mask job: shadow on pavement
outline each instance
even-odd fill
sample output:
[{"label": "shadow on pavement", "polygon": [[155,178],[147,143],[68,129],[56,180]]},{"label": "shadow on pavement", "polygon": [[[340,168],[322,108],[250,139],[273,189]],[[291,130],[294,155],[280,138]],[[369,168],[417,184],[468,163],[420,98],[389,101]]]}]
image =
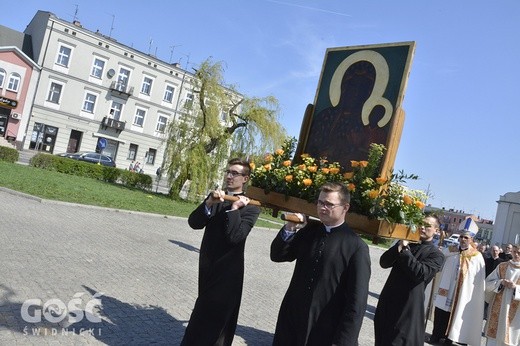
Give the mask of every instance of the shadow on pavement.
[{"label": "shadow on pavement", "polygon": [[[185,329],[183,325],[184,321],[180,321],[169,315],[165,309],[159,306],[143,305],[137,305],[123,302],[113,297],[103,295],[98,298],[103,302],[98,312],[102,320],[95,323],[85,319],[78,322],[67,327],[69,330],[73,329],[77,334],[83,330],[94,331],[91,335],[100,341],[108,345],[126,345],[149,344],[167,345],[180,344]],[[86,286],[82,286],[93,296],[98,292]]]},{"label": "shadow on pavement", "polygon": [[261,330],[249,327],[238,325],[234,335],[242,337],[247,345],[253,345],[257,346],[272,345],[274,334]]},{"label": "shadow on pavement", "polygon": [[[113,297],[102,294],[87,286],[82,285],[90,295],[89,300],[93,297],[98,298],[102,305],[95,307],[93,315],[87,307],[76,310],[72,315],[77,316],[79,321],[75,323],[69,323],[70,310],[68,316],[60,317],[67,312],[53,306],[46,306],[45,302],[41,302],[43,306],[32,304],[27,310],[29,317],[42,316],[38,322],[27,322],[22,316],[23,303],[10,301],[16,292],[0,283],[0,328],[5,328],[17,333],[23,334],[34,340],[64,340],[68,336],[75,334],[92,337],[107,345],[142,345],[146,344],[165,345],[179,345],[184,334],[186,321],[176,320],[163,308],[159,306],[130,304]],[[238,325],[236,335],[244,339],[247,345],[272,345],[273,334],[259,329]],[[45,313],[57,318],[61,322],[48,322]]]},{"label": "shadow on pavement", "polygon": [[373,305],[368,304],[366,309],[365,316],[366,317],[369,319],[373,321],[374,320],[375,310],[376,312],[376,307],[372,306]]},{"label": "shadow on pavement", "polygon": [[379,299],[380,295],[376,293],[371,292],[369,291],[368,295],[377,299]]},{"label": "shadow on pavement", "polygon": [[[22,334],[35,340],[74,342],[66,337],[75,334],[86,336],[88,335],[107,345],[142,345],[146,344],[167,345],[178,345],[182,339],[185,328],[182,324],[187,321],[181,321],[174,318],[163,308],[159,306],[129,304],[110,296],[100,295],[96,298],[101,299],[101,305],[94,309],[94,314],[90,314],[91,310],[80,306],[73,314],[79,321],[75,323],[69,323],[70,311],[61,309],[56,305],[45,305],[48,301],[41,302],[43,306],[33,303],[28,307],[23,307],[24,303],[10,301],[15,294],[10,288],[0,284],[0,329],[5,328],[13,332]],[[26,321],[22,315],[22,310],[26,311],[29,317],[39,317],[36,321]],[[93,297],[99,293],[93,289],[83,286]],[[57,318],[52,323],[48,319]],[[90,320],[86,317],[89,313]],[[100,322],[95,320],[100,317]],[[64,302],[65,306],[70,302]],[[68,316],[63,314],[68,312]]]},{"label": "shadow on pavement", "polygon": [[168,240],[172,243],[178,246],[187,250],[199,253],[200,251],[199,249],[193,246],[179,241],[173,240]]}]

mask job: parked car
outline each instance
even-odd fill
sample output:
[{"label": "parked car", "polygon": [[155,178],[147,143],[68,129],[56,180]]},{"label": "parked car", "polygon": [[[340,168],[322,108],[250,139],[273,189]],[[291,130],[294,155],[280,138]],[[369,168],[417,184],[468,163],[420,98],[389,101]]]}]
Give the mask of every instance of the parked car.
[{"label": "parked car", "polygon": [[60,153],[56,154],[57,156],[66,157],[70,158],[70,156],[75,154],[77,153]]},{"label": "parked car", "polygon": [[452,234],[451,236],[444,240],[444,246],[448,246],[459,245],[459,240],[460,234]]},{"label": "parked car", "polygon": [[116,167],[115,161],[109,156],[98,153],[92,152],[78,152],[76,153],[68,153],[56,154],[59,156],[67,157],[73,159],[102,165],[112,167]]}]

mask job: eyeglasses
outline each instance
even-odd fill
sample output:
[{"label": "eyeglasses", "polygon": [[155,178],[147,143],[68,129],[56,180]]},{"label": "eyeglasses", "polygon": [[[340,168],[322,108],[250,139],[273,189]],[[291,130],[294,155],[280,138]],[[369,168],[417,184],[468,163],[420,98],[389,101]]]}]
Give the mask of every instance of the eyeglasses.
[{"label": "eyeglasses", "polygon": [[234,178],[238,176],[245,176],[245,174],[243,173],[238,172],[233,170],[234,171],[230,170],[226,170],[225,172],[226,176],[230,176]]},{"label": "eyeglasses", "polygon": [[331,210],[335,208],[336,207],[344,205],[342,204],[334,204],[320,200],[317,201],[317,206],[320,207],[322,207],[328,210]]}]

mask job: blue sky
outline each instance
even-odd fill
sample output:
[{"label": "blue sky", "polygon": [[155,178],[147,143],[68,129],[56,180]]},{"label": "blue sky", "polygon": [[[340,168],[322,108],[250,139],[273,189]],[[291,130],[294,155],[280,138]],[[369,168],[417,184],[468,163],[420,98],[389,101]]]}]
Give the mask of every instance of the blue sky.
[{"label": "blue sky", "polygon": [[431,191],[432,195],[428,202],[434,206],[464,210],[494,220],[499,196],[518,191],[520,113],[516,103],[520,99],[518,83],[520,72],[520,1],[446,0],[428,1],[406,0],[383,1],[307,0],[214,0],[170,1],[26,0],[2,4],[2,25],[22,32],[37,10],[47,10],[67,21],[72,21],[77,7],[77,17],[84,27],[93,31],[97,30],[141,51],[154,53],[162,60],[182,63],[182,67],[193,67],[209,57],[226,64],[225,80],[246,95],[263,97],[271,94],[279,99],[281,108],[280,120],[291,136],[297,137],[306,105],[313,103],[326,48],[333,47],[415,41],[416,49],[403,105],[407,116],[394,168],[420,176],[410,187]]}]

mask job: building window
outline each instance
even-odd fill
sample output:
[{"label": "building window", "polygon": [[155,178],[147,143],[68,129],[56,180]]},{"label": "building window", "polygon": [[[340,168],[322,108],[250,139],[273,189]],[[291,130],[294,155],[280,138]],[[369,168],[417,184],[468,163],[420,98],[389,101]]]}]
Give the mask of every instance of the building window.
[{"label": "building window", "polygon": [[18,92],[19,87],[20,83],[20,76],[17,74],[11,74],[9,77],[8,85],[7,86],[7,90],[15,92]]},{"label": "building window", "polygon": [[135,160],[137,156],[138,146],[139,145],[134,144],[130,144],[128,154],[127,159],[131,160]]},{"label": "building window", "polygon": [[173,101],[174,90],[175,90],[173,86],[169,85],[167,85],[165,91],[163,100],[169,103],[172,103]]},{"label": "building window", "polygon": [[156,127],[156,131],[159,132],[164,133],[166,129],[167,117],[163,116],[159,116],[158,119],[157,125]]},{"label": "building window", "polygon": [[2,88],[4,84],[6,73],[4,70],[0,69],[0,88]]},{"label": "building window", "polygon": [[154,164],[156,155],[156,150],[151,148],[150,148],[146,156],[146,163],[149,164]]},{"label": "building window", "polygon": [[185,103],[184,107],[189,110],[192,109],[193,105],[194,95],[192,93],[188,93],[186,96]]},{"label": "building window", "polygon": [[105,61],[102,60],[98,58],[95,58],[93,64],[91,72],[91,76],[101,79],[103,74],[103,72],[105,65]]},{"label": "building window", "polygon": [[144,77],[141,89],[141,93],[142,93],[146,95],[150,95],[151,91],[152,85],[153,80],[152,79],[148,77]]},{"label": "building window", "polygon": [[134,117],[133,124],[138,126],[143,127],[145,115],[146,115],[146,111],[142,109],[137,109]]},{"label": "building window", "polygon": [[54,103],[59,104],[61,96],[63,86],[57,83],[53,82],[52,81],[48,95],[47,101]]},{"label": "building window", "polygon": [[61,45],[59,48],[56,64],[66,67],[68,67],[72,50],[71,48]]},{"label": "building window", "polygon": [[118,79],[118,87],[121,88],[117,90],[121,91],[125,91],[129,81],[130,75],[130,70],[124,69],[126,68],[121,67],[119,72]]},{"label": "building window", "polygon": [[83,111],[89,112],[90,113],[94,113],[95,104],[97,96],[93,94],[89,93],[86,93],[84,102],[83,107]]},{"label": "building window", "polygon": [[122,110],[123,104],[115,101],[113,101],[111,106],[110,113],[111,114],[113,119],[119,121],[121,120]]}]

